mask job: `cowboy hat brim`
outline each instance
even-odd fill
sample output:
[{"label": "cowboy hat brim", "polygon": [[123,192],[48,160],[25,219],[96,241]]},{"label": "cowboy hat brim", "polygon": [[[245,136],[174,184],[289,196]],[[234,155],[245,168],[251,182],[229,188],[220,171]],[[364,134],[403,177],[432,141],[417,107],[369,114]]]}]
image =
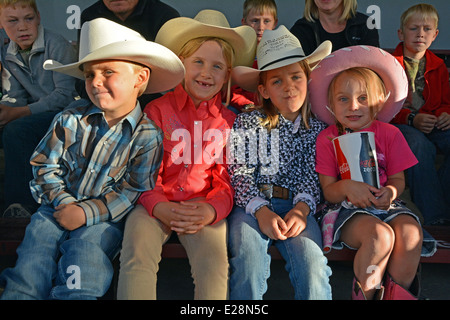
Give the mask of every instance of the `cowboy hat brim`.
[{"label": "cowboy hat brim", "polygon": [[232,79],[233,83],[248,91],[255,92],[257,90],[260,72],[272,70],[286,66],[306,59],[311,69],[314,69],[320,62],[324,58],[330,54],[332,46],[331,41],[324,41],[315,51],[308,56],[302,57],[298,55],[298,51],[291,54],[284,52],[285,58],[271,64],[262,70],[249,67],[239,67],[233,68],[232,75]]},{"label": "cowboy hat brim", "polygon": [[404,70],[398,61],[389,53],[379,48],[370,46],[351,46],[332,52],[329,56],[322,60],[318,66],[312,71],[309,83],[309,94],[312,112],[316,115],[316,117],[330,125],[335,123],[335,118],[327,108],[328,104],[328,94],[329,86],[334,77],[344,70],[355,67],[363,67],[371,69],[379,75],[383,81],[389,96],[384,105],[377,115],[377,119],[384,122],[390,122],[401,109],[408,93],[408,82]]},{"label": "cowboy hat brim", "polygon": [[81,68],[84,63],[95,61],[108,60],[121,60],[133,62],[148,66],[151,70],[151,76],[147,87],[144,93],[148,94],[153,93],[163,92],[171,89],[178,85],[183,79],[185,70],[183,64],[175,54],[170,50],[154,42],[146,41],[133,40],[131,41],[122,41],[109,44],[98,49],[88,54],[79,61],[71,64],[63,65],[57,61],[51,60],[45,61],[43,66],[45,70],[56,71],[62,73],[84,80],[84,75]]},{"label": "cowboy hat brim", "polygon": [[226,41],[233,47],[235,54],[234,66],[251,66],[254,61],[256,53],[257,38],[256,33],[250,26],[241,26],[234,28],[230,28],[212,25],[201,22],[194,19],[183,17],[168,20],[160,29],[155,39],[156,42],[168,48],[178,55],[183,46],[190,40],[201,37],[213,37],[220,38]]}]

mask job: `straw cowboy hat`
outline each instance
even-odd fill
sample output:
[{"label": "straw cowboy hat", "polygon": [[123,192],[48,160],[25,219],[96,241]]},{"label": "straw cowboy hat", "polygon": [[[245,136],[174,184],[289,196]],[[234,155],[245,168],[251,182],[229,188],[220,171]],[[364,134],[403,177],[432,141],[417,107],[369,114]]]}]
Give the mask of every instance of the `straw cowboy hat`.
[{"label": "straw cowboy hat", "polygon": [[102,60],[122,60],[134,62],[147,66],[151,69],[151,76],[147,87],[145,93],[154,93],[166,91],[171,89],[178,85],[184,78],[185,69],[179,58],[170,50],[156,43],[147,40],[137,32],[133,30],[111,21],[103,18],[98,18],[84,23],[81,30],[80,40],[79,61],[77,62],[65,65],[53,60],[48,60],[44,62],[44,69],[63,73],[84,80],[82,65],[87,62]]},{"label": "straw cowboy hat", "polygon": [[235,28],[231,28],[225,16],[221,12],[214,10],[202,10],[193,18],[182,17],[174,18],[166,22],[160,29],[155,39],[156,42],[170,49],[178,55],[185,44],[190,40],[201,37],[215,37],[220,38],[228,42],[232,47],[234,51],[234,66],[242,65],[251,66],[254,61],[257,42],[257,35],[253,28],[249,26],[240,26]]},{"label": "straw cowboy hat", "polygon": [[292,34],[284,25],[280,25],[276,30],[265,30],[257,49],[257,55],[258,69],[246,67],[237,67],[233,69],[232,74],[233,82],[246,90],[253,92],[257,90],[259,76],[260,72],[272,70],[292,64],[299,61],[306,60],[312,69],[325,57],[331,52],[332,45],[330,41],[323,42],[313,53],[308,56],[305,55],[300,42],[297,37]]},{"label": "straw cowboy hat", "polygon": [[328,107],[328,94],[329,86],[333,78],[342,71],[355,67],[365,67],[370,69],[377,73],[383,81],[389,95],[383,107],[377,114],[377,119],[384,122],[389,122],[401,109],[408,93],[408,83],[406,75],[402,67],[392,55],[385,51],[379,48],[370,46],[352,46],[335,51],[325,58],[320,63],[311,74],[309,85],[309,94],[312,112],[321,120],[329,124],[335,124],[335,119]]}]

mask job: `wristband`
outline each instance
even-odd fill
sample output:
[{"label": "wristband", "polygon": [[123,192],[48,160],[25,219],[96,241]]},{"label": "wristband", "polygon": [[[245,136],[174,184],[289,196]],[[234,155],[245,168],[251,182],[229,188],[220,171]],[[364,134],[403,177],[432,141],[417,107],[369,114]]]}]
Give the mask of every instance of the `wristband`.
[{"label": "wristband", "polygon": [[407,121],[408,119],[408,125],[414,127],[413,123],[414,119],[417,114],[417,112],[411,112],[408,116]]}]

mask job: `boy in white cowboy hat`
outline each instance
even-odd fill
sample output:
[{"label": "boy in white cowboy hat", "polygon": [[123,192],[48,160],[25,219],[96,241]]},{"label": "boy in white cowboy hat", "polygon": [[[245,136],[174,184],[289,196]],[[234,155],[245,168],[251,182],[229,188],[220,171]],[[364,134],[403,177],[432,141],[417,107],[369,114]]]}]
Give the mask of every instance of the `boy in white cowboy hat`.
[{"label": "boy in white cowboy hat", "polygon": [[203,10],[193,19],[184,17],[173,19],[164,24],[157,35],[156,42],[163,44],[181,57],[186,69],[184,81],[171,92],[147,105],[144,111],[164,131],[164,157],[155,188],[140,197],[139,204],[127,220],[121,257],[121,270],[119,276],[118,299],[156,299],[156,288],[158,264],[161,259],[161,248],[173,231],[177,232],[180,241],[187,251],[195,285],[195,299],[226,299],[228,290],[227,228],[225,219],[233,206],[233,194],[226,168],[225,147],[235,114],[222,104],[222,92],[229,82],[231,67],[237,65],[251,65],[255,56],[256,34],[250,26],[231,28],[224,14],[214,10]]},{"label": "boy in white cowboy hat", "polygon": [[[337,50],[321,62],[319,67],[312,72],[310,84],[312,110],[317,113],[318,117],[331,125],[320,133],[317,139],[316,166],[325,200],[336,205],[331,212],[337,212],[333,226],[332,249],[342,249],[344,245],[357,251],[353,267],[355,274],[352,292],[352,299],[384,299],[388,300],[417,299],[419,294],[417,271],[421,255],[426,256],[432,255],[436,249],[435,241],[421,227],[419,217],[397,199],[405,188],[404,170],[417,164],[416,159],[399,129],[388,123],[400,109],[407,94],[407,79],[402,67],[392,55],[378,48],[369,46],[354,46]],[[363,172],[374,172],[379,184],[371,184],[369,179],[358,181],[353,174],[346,178],[347,167],[338,163],[336,149],[332,141],[336,137],[356,132],[365,133],[360,139],[371,134],[374,138],[371,161],[376,162],[377,166],[366,165],[363,147],[357,147],[358,162]],[[347,157],[352,155],[347,152]]]},{"label": "boy in white cowboy hat", "polygon": [[[319,61],[331,52],[331,44],[328,40],[309,56],[305,56],[299,41],[283,25],[274,30],[265,30],[257,50],[258,69],[243,67],[233,68],[232,78],[240,87],[253,92],[258,91],[263,105],[251,112],[238,114],[233,127],[236,139],[230,144],[238,149],[228,167],[235,194],[235,206],[228,218],[229,228],[230,272],[230,299],[262,299],[267,287],[270,264],[269,246],[274,243],[285,260],[296,299],[331,299],[331,288],[329,282],[330,270],[323,255],[321,247],[321,233],[313,214],[320,199],[320,185],[314,169],[315,142],[318,134],[326,125],[311,116],[307,97],[308,93],[307,85],[310,71]],[[252,144],[259,145],[261,149],[252,151]],[[245,137],[249,137],[248,144]]]},{"label": "boy in white cowboy hat", "polygon": [[7,285],[1,299],[93,299],[104,295],[110,284],[113,272],[111,261],[118,252],[123,236],[123,219],[132,208],[134,203],[142,192],[153,188],[162,157],[161,132],[143,113],[136,98],[144,92],[164,91],[176,86],[182,79],[185,71],[180,60],[169,50],[155,43],[147,41],[137,32],[100,17],[84,24],[81,31],[80,56],[78,62],[66,65],[53,61],[46,61],[44,68],[86,79],[86,89],[93,104],[67,109],[55,119],[47,134],[38,146],[31,159],[34,177],[30,184],[33,196],[42,205],[32,217],[23,241],[17,251],[18,257],[15,268],[6,270],[1,276],[2,285]]}]

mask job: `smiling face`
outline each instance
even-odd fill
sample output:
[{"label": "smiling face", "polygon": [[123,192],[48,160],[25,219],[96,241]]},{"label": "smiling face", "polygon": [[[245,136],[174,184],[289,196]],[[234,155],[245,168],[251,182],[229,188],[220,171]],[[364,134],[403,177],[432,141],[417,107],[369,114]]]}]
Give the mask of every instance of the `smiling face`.
[{"label": "smiling face", "polygon": [[404,55],[416,59],[421,59],[425,54],[425,52],[436,38],[439,32],[436,25],[437,24],[436,20],[431,17],[422,16],[418,14],[413,14],[405,24],[402,29],[398,30],[398,35],[400,40],[403,41]]},{"label": "smiling face", "polygon": [[272,70],[267,71],[264,77],[263,83],[258,86],[258,89],[261,95],[265,99],[270,99],[272,103],[285,118],[292,121],[298,116],[307,96],[307,85],[308,79],[306,74],[302,67],[299,63],[293,63],[293,64]]},{"label": "smiling face", "polygon": [[336,76],[330,85],[330,104],[336,119],[343,127],[356,131],[366,128],[372,123],[384,102],[385,96],[385,91],[384,86],[380,78],[371,70],[364,68],[355,68],[343,72]]},{"label": "smiling face", "polygon": [[21,50],[29,49],[37,38],[38,36],[38,29],[40,22],[40,17],[39,13],[35,11],[35,9],[30,6],[18,4],[14,5],[9,5],[2,8],[0,15],[0,22],[5,31],[10,39],[15,42],[19,46]]},{"label": "smiling face", "polygon": [[83,65],[83,71],[86,79],[85,84],[88,95],[92,102],[98,107],[104,111],[105,117],[108,122],[120,119],[134,109],[136,105],[136,100],[142,86],[145,86],[150,76],[150,72],[148,68],[142,67],[128,62],[111,60],[112,61],[98,61],[88,62]]},{"label": "smiling face", "polygon": [[224,56],[222,48],[217,41],[209,40],[201,45],[193,54],[187,57],[180,56],[180,58],[185,66],[186,72],[184,80],[184,88],[193,101],[195,106],[198,107],[201,102],[210,100],[219,92],[220,92],[229,79],[230,69]]}]

